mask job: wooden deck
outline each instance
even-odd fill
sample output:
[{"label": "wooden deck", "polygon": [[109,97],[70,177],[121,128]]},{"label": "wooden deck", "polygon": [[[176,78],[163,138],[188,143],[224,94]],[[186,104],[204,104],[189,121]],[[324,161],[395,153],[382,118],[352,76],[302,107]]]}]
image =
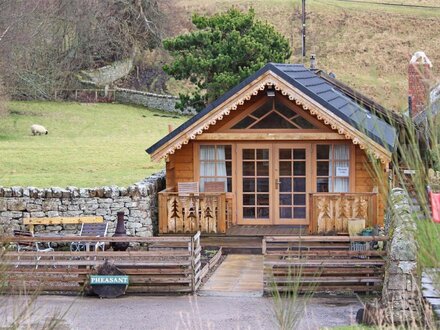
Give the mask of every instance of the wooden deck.
[{"label": "wooden deck", "polygon": [[241,225],[239,226],[233,226],[227,229],[226,235],[229,236],[255,236],[253,237],[274,236],[307,235],[308,231],[307,226],[278,225],[273,225],[269,226],[265,225],[251,225],[245,226]]},{"label": "wooden deck", "polygon": [[203,248],[213,248],[222,247],[225,253],[248,254],[262,254],[262,241],[265,236],[290,236],[307,235],[307,226],[282,226],[278,225],[274,226],[259,225],[245,226],[241,225],[229,227],[225,235],[202,235],[201,240],[201,244]]}]

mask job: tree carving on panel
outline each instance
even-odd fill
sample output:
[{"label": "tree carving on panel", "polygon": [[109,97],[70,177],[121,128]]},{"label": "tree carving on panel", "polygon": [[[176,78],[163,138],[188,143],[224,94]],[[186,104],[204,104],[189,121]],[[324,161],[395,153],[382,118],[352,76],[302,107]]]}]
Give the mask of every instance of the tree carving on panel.
[{"label": "tree carving on panel", "polygon": [[328,223],[331,223],[332,216],[331,211],[330,202],[328,198],[324,197],[319,197],[318,196],[316,206],[317,204],[317,216],[318,232],[327,231]]},{"label": "tree carving on panel", "polygon": [[201,228],[202,232],[213,233],[217,233],[217,212],[218,196],[206,196],[201,202]]},{"label": "tree carving on panel", "polygon": [[318,196],[314,197],[314,205],[316,205],[316,209],[314,211],[314,217],[313,221],[316,221],[318,233],[343,232],[348,232],[348,220],[351,218],[361,218],[367,221],[370,220],[370,210],[371,196],[367,195],[360,195],[358,196],[347,194],[338,195]]},{"label": "tree carving on panel", "polygon": [[183,218],[181,231],[189,233],[190,232],[194,232],[198,230],[198,212],[199,208],[198,205],[199,201],[198,197],[191,196],[189,197],[180,197],[182,202],[182,210]]},{"label": "tree carving on panel", "polygon": [[167,207],[169,216],[168,219],[168,231],[171,232],[176,232],[176,225],[177,221],[181,218],[181,211],[179,207],[179,202],[177,197],[175,196],[171,196],[171,197],[172,198],[168,199]]}]

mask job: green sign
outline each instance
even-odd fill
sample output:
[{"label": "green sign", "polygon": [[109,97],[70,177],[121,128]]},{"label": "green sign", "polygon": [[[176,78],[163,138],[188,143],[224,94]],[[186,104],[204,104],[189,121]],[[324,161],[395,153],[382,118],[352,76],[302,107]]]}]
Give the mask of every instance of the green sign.
[{"label": "green sign", "polygon": [[126,275],[91,275],[90,278],[90,285],[128,285],[129,283],[129,277]]}]

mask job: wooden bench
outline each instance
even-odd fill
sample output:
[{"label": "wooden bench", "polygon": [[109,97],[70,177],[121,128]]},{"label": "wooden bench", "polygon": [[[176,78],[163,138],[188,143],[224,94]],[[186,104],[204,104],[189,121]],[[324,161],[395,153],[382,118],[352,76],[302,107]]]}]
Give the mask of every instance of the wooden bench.
[{"label": "wooden bench", "polygon": [[102,216],[81,216],[77,217],[57,217],[35,218],[23,218],[23,224],[28,225],[30,232],[34,233],[34,226],[39,225],[60,225],[73,224],[96,223],[102,223],[104,220]]}]

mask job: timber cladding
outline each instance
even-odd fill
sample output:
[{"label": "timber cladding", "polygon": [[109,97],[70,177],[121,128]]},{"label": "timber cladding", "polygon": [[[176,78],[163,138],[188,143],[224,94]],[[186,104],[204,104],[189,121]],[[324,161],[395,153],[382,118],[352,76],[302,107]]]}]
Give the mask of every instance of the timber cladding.
[{"label": "timber cladding", "polygon": [[170,155],[166,165],[167,174],[166,183],[167,188],[171,188],[176,187],[178,182],[194,182],[194,162],[199,160],[193,160],[193,143],[189,143],[183,146],[180,150],[174,154]]},{"label": "timber cladding", "polygon": [[[202,275],[201,258],[200,233],[190,237],[114,238],[97,238],[101,241],[109,242],[122,240],[143,245],[143,249],[120,252],[113,251],[83,252],[72,252],[60,251],[39,253],[35,252],[9,252],[2,256],[2,271],[6,292],[19,293],[24,291],[41,293],[50,292],[87,292],[89,275],[96,274],[96,268],[107,261],[129,276],[129,285],[126,293],[188,293],[195,292],[200,284]],[[81,237],[82,240],[89,241],[98,240],[96,238]],[[70,238],[59,238],[57,242],[67,242]],[[53,242],[58,239],[51,238]]]},{"label": "timber cladding", "polygon": [[[278,147],[286,145],[291,147],[306,146],[310,152],[307,177],[309,184],[307,191],[310,195],[308,202],[310,217],[308,221],[312,233],[325,232],[347,232],[346,221],[350,218],[357,218],[361,217],[366,219],[367,226],[383,225],[385,199],[382,194],[386,192],[387,164],[381,164],[377,161],[381,178],[376,177],[378,172],[373,169],[371,160],[365,151],[348,141],[340,140],[324,140],[293,141],[277,140],[275,141],[265,141],[267,145]],[[191,141],[174,154],[170,155],[167,164],[167,190],[162,197],[159,193],[160,216],[159,233],[185,233],[200,230],[204,233],[215,233],[224,232],[217,229],[205,230],[197,227],[197,220],[195,226],[191,225],[185,225],[185,220],[183,216],[170,216],[176,213],[171,211],[174,204],[165,195],[175,194],[175,190],[179,182],[196,182],[200,180],[199,149],[201,145],[212,145],[223,144],[231,146],[232,154],[232,192],[227,194],[228,204],[231,208],[227,216],[227,224],[236,224],[240,221],[237,210],[242,206],[240,195],[240,182],[238,174],[240,170],[241,163],[238,158],[239,146],[261,146],[263,141],[253,140],[240,141],[236,140],[224,140],[206,141],[202,139],[195,142]],[[345,144],[350,147],[350,179],[349,192],[340,194],[336,193],[325,193],[313,204],[312,196],[318,197],[319,193],[316,193],[317,172],[317,153],[316,149],[319,144],[328,145]],[[323,218],[319,206],[325,206],[323,198],[335,198],[335,194],[340,195],[341,202],[336,201],[336,206],[329,209],[344,211],[344,222],[341,226],[331,223]],[[319,219],[323,222],[328,222],[325,227],[318,226]],[[334,214],[328,218],[338,217],[338,213],[332,211]],[[174,206],[185,207],[184,202]],[[187,215],[191,215],[190,212],[183,212]],[[344,203],[344,208],[339,207]]]},{"label": "timber cladding", "polygon": [[[387,183],[388,169],[388,165],[377,163],[377,168],[373,168],[372,161],[365,152],[357,146],[355,150],[355,192],[361,193],[362,192],[371,192],[375,191],[378,192],[376,211],[377,209],[377,222],[369,225],[376,225],[374,224],[383,225],[384,223],[384,219],[386,203],[386,196],[388,193]],[[378,178],[379,172],[381,172],[383,176]]]}]

